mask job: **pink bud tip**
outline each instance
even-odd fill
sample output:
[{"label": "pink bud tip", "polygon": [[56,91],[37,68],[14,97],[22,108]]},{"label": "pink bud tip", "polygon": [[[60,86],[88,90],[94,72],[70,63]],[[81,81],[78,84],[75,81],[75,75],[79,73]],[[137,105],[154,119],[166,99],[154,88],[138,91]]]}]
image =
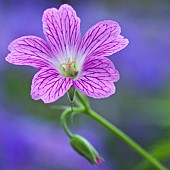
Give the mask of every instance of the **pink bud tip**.
[{"label": "pink bud tip", "polygon": [[102,159],[98,157],[96,157],[96,164],[99,166],[103,165],[102,164]]}]

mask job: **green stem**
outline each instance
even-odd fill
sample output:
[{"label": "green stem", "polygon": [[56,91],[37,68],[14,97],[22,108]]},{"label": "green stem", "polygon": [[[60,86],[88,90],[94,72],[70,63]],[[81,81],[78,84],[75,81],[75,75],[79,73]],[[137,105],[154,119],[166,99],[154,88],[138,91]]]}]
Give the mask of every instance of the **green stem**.
[{"label": "green stem", "polygon": [[78,91],[76,91],[76,95],[81,103],[83,104],[83,106],[86,110],[90,109],[90,107],[87,99],[86,96],[85,96]]},{"label": "green stem", "polygon": [[64,130],[69,137],[70,139],[73,135],[69,129],[68,128],[66,121],[66,116],[72,112],[72,110],[68,109],[67,109],[62,113],[61,118],[61,122],[64,129]]},{"label": "green stem", "polygon": [[78,107],[80,108],[75,108],[75,107],[71,109],[69,108],[64,111],[61,116],[61,123],[64,129],[64,130],[70,139],[73,135],[69,129],[67,125],[66,118],[67,115],[72,113],[73,111],[77,113],[82,113],[84,110],[84,108]]},{"label": "green stem", "polygon": [[94,111],[90,109],[89,109],[85,111],[87,112],[86,113],[98,122],[105,126],[108,129],[119,137],[128,144],[134,149],[141,155],[145,158],[153,165],[159,170],[167,170],[167,168],[162,165],[159,161],[152,156],[140,146],[133,140],[124,133],[119,129],[115,126],[106,120],[101,116]]}]

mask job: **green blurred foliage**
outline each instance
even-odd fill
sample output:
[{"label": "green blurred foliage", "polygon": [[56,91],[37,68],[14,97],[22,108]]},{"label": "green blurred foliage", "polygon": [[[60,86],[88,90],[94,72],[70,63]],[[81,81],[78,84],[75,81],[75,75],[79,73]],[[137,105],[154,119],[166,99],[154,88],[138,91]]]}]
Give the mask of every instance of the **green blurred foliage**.
[{"label": "green blurred foliage", "polygon": [[[26,112],[28,112],[34,115],[48,120],[59,121],[59,117],[62,110],[60,106],[62,102],[63,103],[66,103],[66,105],[70,104],[64,99],[66,98],[58,100],[56,103],[50,104],[45,104],[40,100],[36,101],[32,100],[30,93],[31,83],[32,77],[30,73],[25,71],[21,71],[14,69],[16,70],[9,70],[5,72],[4,77],[4,85],[6,93],[6,103],[10,109],[15,109],[16,107],[17,106]],[[12,103],[9,102],[12,101]]]}]

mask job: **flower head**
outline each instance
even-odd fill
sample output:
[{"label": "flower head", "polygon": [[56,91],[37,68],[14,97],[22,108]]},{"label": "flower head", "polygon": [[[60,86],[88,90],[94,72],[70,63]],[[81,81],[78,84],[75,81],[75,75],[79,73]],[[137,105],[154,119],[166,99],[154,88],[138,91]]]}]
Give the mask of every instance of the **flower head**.
[{"label": "flower head", "polygon": [[35,67],[39,69],[39,73],[36,73],[32,81],[31,92],[32,98],[36,100],[42,99],[46,103],[50,103],[55,101],[66,93],[68,89],[72,86],[82,92],[86,95],[95,98],[104,98],[109,96],[115,92],[115,87],[113,83],[119,80],[119,74],[110,60],[104,57],[111,55],[127,46],[128,40],[120,35],[121,29],[117,22],[109,20],[101,21],[87,31],[87,32],[81,39],[80,26],[80,20],[71,6],[64,4],[58,10],[54,8],[45,10],[42,20],[43,24],[43,29],[47,42],[42,39],[35,36],[25,36],[15,40],[8,47],[11,53],[6,57],[6,61],[18,65],[27,65]]}]

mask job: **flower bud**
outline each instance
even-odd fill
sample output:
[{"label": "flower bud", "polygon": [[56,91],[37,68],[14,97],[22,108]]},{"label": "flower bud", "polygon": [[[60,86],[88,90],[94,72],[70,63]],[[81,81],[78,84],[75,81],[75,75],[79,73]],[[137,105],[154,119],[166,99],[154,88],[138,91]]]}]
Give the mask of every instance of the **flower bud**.
[{"label": "flower bud", "polygon": [[91,164],[98,164],[96,165],[101,166],[103,159],[93,146],[84,138],[79,135],[75,135],[71,137],[70,143],[73,148],[81,155],[87,159]]}]

